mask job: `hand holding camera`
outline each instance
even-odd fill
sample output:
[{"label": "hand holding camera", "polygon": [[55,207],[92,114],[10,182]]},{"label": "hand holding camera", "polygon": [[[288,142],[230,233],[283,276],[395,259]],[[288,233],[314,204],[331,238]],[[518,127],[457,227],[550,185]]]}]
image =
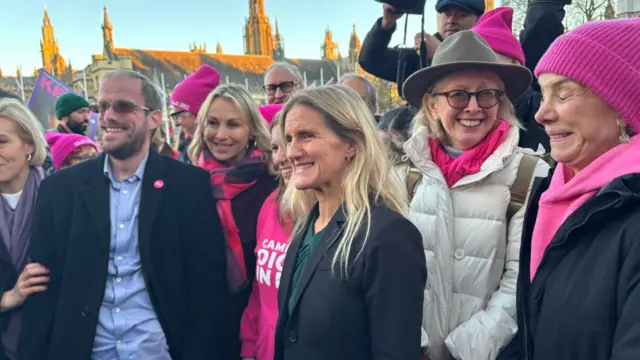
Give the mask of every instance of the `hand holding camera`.
[{"label": "hand holding camera", "polygon": [[389,28],[393,27],[398,19],[404,15],[404,13],[397,10],[394,6],[384,3],[383,6],[383,16],[381,24],[381,28]]}]

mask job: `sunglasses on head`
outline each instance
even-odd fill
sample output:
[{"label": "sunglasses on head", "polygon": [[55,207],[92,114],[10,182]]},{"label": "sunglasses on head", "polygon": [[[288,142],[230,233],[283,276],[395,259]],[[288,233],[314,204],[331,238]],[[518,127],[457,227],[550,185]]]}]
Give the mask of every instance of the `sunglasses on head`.
[{"label": "sunglasses on head", "polygon": [[106,112],[110,107],[116,112],[121,114],[125,114],[130,113],[138,109],[146,111],[152,111],[152,109],[142,106],[138,105],[131,101],[127,100],[116,100],[112,102],[101,101],[96,104],[92,105],[92,111],[98,113],[102,114]]}]

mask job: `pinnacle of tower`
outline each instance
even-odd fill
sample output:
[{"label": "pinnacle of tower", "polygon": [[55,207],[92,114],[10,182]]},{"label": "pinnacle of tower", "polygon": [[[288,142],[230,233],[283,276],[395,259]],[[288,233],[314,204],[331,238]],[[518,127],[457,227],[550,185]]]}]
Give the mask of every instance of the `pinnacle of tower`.
[{"label": "pinnacle of tower", "polygon": [[275,32],[276,36],[279,36],[280,35],[279,30],[278,21],[276,17],[275,22]]},{"label": "pinnacle of tower", "polygon": [[103,8],[104,15],[103,16],[103,21],[105,26],[107,27],[111,25],[110,22],[108,15],[108,13],[106,5],[104,5]]},{"label": "pinnacle of tower", "polygon": [[44,18],[43,21],[44,25],[50,25],[50,19],[48,13],[48,11],[45,4],[44,14]]}]

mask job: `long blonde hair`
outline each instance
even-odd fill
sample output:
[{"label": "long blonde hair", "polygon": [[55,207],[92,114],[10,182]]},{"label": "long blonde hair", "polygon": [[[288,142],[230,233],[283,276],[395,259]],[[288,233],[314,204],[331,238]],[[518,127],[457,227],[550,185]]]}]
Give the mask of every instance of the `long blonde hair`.
[{"label": "long blonde hair", "polygon": [[[412,133],[416,133],[421,127],[426,127],[427,131],[429,137],[436,138],[440,140],[445,140],[445,131],[440,120],[431,113],[429,106],[429,101],[434,102],[437,96],[438,91],[438,86],[447,77],[443,77],[424,94],[422,101],[422,107],[416,115],[413,122]],[[516,116],[515,108],[507,96],[503,94],[499,100],[498,117],[503,119],[512,126],[523,128]],[[504,91],[504,85],[502,85],[503,89]]]},{"label": "long blonde hair", "polygon": [[[280,116],[280,125],[283,137],[288,113],[294,106],[303,105],[320,112],[323,116],[326,125],[344,141],[354,144],[356,148],[356,155],[349,163],[345,171],[341,188],[343,197],[342,206],[346,216],[346,223],[335,255],[332,261],[332,268],[339,264],[343,276],[348,278],[350,257],[354,241],[364,226],[365,237],[362,248],[368,239],[371,225],[371,201],[384,205],[397,212],[404,214],[405,197],[403,193],[403,185],[398,178],[391,175],[390,166],[384,145],[378,135],[373,116],[365,104],[355,91],[343,86],[335,86],[305,89],[293,95],[282,110]],[[317,201],[313,190],[296,190],[295,185],[295,171],[292,175],[281,202],[283,208],[293,214],[296,221],[293,233],[300,234],[308,221],[310,211]]]},{"label": "long blonde hair", "polygon": [[220,86],[210,93],[202,105],[196,119],[197,127],[192,141],[189,147],[188,152],[192,163],[197,164],[198,159],[205,146],[204,131],[207,124],[207,118],[210,107],[214,100],[221,98],[229,100],[233,102],[237,108],[243,115],[248,124],[250,131],[250,135],[255,139],[256,148],[260,150],[267,161],[270,167],[272,163],[272,157],[270,141],[270,134],[266,122],[258,110],[257,106],[246,89],[242,86],[234,84],[229,84]]}]

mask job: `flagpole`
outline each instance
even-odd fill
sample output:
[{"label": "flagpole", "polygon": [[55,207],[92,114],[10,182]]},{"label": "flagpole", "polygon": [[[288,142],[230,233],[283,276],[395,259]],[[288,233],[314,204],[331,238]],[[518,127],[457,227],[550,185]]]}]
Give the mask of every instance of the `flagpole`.
[{"label": "flagpole", "polygon": [[88,100],[88,97],[87,82],[85,69],[82,70],[83,76],[83,87],[85,98],[85,100]]},{"label": "flagpole", "polygon": [[24,104],[25,101],[25,97],[24,86],[22,73],[21,68],[20,66],[20,77],[19,81],[20,83],[20,87],[21,97]]},{"label": "flagpole", "polygon": [[171,138],[169,126],[168,113],[166,101],[166,95],[164,73],[160,73],[160,77],[162,93],[162,106],[163,122],[165,129],[165,141],[167,145],[171,146]]}]

